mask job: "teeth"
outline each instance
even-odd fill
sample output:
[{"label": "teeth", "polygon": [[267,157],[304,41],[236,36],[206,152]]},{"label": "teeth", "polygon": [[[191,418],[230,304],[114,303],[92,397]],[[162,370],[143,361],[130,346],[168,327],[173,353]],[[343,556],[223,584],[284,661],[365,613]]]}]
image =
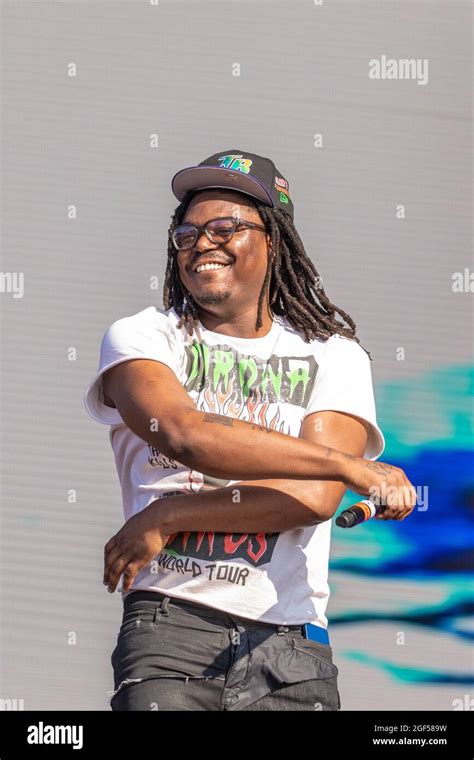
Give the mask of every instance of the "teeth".
[{"label": "teeth", "polygon": [[199,272],[212,269],[218,269],[223,268],[228,265],[224,264],[216,263],[207,263],[209,264],[200,265],[196,268],[196,272]]}]

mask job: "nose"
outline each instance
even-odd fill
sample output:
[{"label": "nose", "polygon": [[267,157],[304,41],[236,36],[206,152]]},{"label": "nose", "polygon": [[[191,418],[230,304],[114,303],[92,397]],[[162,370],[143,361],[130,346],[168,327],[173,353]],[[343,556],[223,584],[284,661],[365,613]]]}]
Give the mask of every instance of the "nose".
[{"label": "nose", "polygon": [[191,269],[195,267],[201,256],[206,254],[211,251],[213,252],[219,250],[219,246],[209,240],[204,230],[202,230],[198,235],[197,239],[193,247],[186,251],[186,267]]},{"label": "nose", "polygon": [[201,230],[198,234],[196,241],[191,251],[200,251],[216,250],[216,244],[211,241],[206,234],[205,230]]}]

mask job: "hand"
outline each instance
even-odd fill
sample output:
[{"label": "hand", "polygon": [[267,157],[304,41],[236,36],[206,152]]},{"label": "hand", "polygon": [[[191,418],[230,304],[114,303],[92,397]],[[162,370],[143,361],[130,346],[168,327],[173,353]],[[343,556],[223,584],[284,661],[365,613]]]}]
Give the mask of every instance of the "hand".
[{"label": "hand", "polygon": [[169,536],[163,533],[158,515],[159,501],[152,503],[143,510],[128,520],[118,532],[107,543],[104,548],[104,570],[103,583],[108,586],[108,591],[112,593],[116,588],[121,574],[124,573],[123,590],[128,591],[140,569],[149,563],[162,549],[165,545]]},{"label": "hand", "polygon": [[347,487],[372,499],[375,504],[384,503],[386,507],[374,517],[376,519],[387,520],[391,519],[402,520],[409,516],[415,508],[417,499],[416,490],[401,468],[378,461],[373,461],[346,455],[349,463],[344,481]]}]

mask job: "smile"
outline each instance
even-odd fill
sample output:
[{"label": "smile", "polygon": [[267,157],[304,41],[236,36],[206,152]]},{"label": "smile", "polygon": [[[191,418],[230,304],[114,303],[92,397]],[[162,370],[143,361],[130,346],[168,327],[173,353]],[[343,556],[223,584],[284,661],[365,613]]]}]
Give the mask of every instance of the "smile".
[{"label": "smile", "polygon": [[208,264],[204,264],[198,265],[194,271],[195,273],[199,273],[205,271],[209,271],[221,269],[222,269],[231,265],[230,264],[214,263],[206,263]]}]

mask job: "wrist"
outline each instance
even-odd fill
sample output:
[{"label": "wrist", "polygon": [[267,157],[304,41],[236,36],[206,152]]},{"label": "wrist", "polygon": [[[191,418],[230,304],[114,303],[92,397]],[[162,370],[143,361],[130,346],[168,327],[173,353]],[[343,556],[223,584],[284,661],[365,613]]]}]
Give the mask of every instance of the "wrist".
[{"label": "wrist", "polygon": [[334,454],[335,479],[345,483],[351,479],[351,474],[355,461],[359,458],[351,454],[347,454],[336,450]]},{"label": "wrist", "polygon": [[153,520],[155,525],[162,534],[168,536],[178,531],[175,525],[176,503],[176,499],[183,498],[177,494],[173,496],[168,496],[157,500],[150,505],[153,507]]}]

